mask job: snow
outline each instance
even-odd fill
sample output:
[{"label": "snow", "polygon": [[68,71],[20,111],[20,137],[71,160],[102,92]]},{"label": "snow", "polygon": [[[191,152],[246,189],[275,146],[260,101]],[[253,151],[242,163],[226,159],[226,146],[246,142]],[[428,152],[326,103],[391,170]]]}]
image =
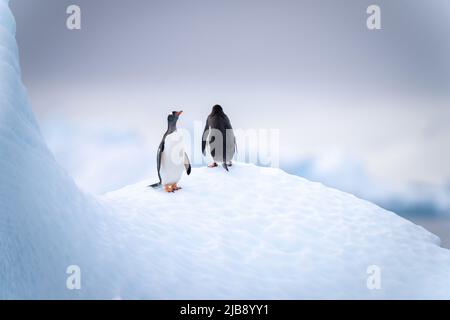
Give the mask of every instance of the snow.
[{"label": "snow", "polygon": [[[172,195],[146,188],[150,180],[104,195],[103,201],[116,208],[122,225],[133,231],[133,239],[129,239],[133,252],[131,256],[147,257],[152,263],[141,268],[138,273],[156,275],[148,287],[150,298],[261,298],[279,299],[302,298],[411,298],[448,297],[450,276],[450,252],[439,247],[439,239],[422,228],[374,205],[353,196],[295,176],[289,175],[278,169],[257,167],[253,165],[237,164],[228,173],[221,169],[197,168],[180,182],[183,190]],[[382,289],[374,291],[366,289],[367,268],[372,265],[380,266],[382,274]]]},{"label": "snow", "polygon": [[[147,187],[155,178],[97,197],[82,192],[54,159],[41,135],[20,77],[14,20],[5,0],[0,0],[0,298],[26,298],[68,299],[79,298],[223,299],[366,298],[370,299],[393,298],[450,298],[450,251],[440,248],[438,237],[390,212],[353,196],[289,174],[277,169],[237,163],[227,173],[221,168],[197,168],[181,179],[182,190],[172,194]],[[81,270],[82,290],[67,290],[66,285],[66,268],[77,264]],[[379,266],[381,289],[368,290],[368,266]]]},{"label": "snow", "polygon": [[[70,177],[60,168],[47,148],[27,100],[26,90],[21,82],[17,46],[14,38],[15,26],[13,18],[5,0],[0,0],[0,169],[1,180],[0,189],[0,298],[64,298],[81,296],[81,292],[69,292],[65,289],[66,267],[74,263],[84,267],[85,271],[102,266],[98,256],[104,251],[98,251],[100,234],[103,223],[99,216],[103,210],[95,199],[79,191]],[[100,285],[105,277],[99,272],[95,275],[86,271],[87,280],[98,276]]]}]

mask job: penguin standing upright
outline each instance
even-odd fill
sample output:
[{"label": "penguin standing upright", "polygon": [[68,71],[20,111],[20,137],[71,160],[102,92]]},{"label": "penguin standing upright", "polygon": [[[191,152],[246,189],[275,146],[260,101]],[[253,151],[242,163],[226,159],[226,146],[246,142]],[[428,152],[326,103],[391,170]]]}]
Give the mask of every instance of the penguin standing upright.
[{"label": "penguin standing upright", "polygon": [[232,165],[231,161],[234,155],[236,148],[236,141],[231,123],[227,115],[223,111],[222,107],[219,105],[215,105],[212,109],[212,113],[208,116],[202,138],[202,151],[205,156],[206,154],[206,144],[208,144],[210,148],[210,153],[214,160],[214,162],[207,167],[217,167],[217,162],[221,162],[223,167],[228,171],[228,167]]},{"label": "penguin standing upright", "polygon": [[154,188],[163,185],[165,192],[172,192],[181,189],[177,184],[181,178],[184,170],[186,170],[187,174],[189,175],[191,171],[191,167],[188,156],[185,152],[183,137],[177,130],[177,126],[176,126],[178,119],[182,112],[183,111],[173,111],[168,117],[168,128],[163,137],[158,149],[157,156],[157,167],[159,182],[150,186]]}]

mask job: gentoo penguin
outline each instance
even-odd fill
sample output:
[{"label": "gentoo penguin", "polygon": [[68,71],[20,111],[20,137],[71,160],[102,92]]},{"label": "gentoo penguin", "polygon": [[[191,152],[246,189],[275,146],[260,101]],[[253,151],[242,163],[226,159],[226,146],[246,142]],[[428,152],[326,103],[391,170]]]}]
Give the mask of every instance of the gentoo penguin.
[{"label": "gentoo penguin", "polygon": [[228,171],[228,167],[232,165],[231,161],[234,155],[236,148],[236,141],[231,123],[227,116],[220,105],[215,105],[212,109],[212,113],[208,116],[202,138],[202,151],[205,156],[206,154],[206,144],[209,145],[211,155],[215,161],[207,167],[217,167],[217,162],[221,162],[223,167]]},{"label": "gentoo penguin", "polygon": [[191,171],[191,167],[188,156],[185,152],[183,137],[177,130],[176,126],[178,119],[182,112],[183,111],[174,111],[168,115],[168,128],[163,137],[158,149],[157,156],[157,167],[159,182],[150,186],[154,188],[163,185],[165,192],[172,192],[181,189],[177,184],[181,178],[184,170],[186,170],[187,174],[189,175]]}]

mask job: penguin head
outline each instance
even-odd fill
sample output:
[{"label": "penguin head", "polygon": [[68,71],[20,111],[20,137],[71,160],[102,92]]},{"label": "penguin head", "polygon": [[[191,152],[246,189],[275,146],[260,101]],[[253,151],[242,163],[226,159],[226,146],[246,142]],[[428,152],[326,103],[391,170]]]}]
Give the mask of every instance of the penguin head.
[{"label": "penguin head", "polygon": [[168,115],[168,119],[167,117],[169,127],[175,127],[179,117],[182,113],[184,111],[173,111],[172,113]]},{"label": "penguin head", "polygon": [[219,113],[223,113],[223,110],[221,106],[217,104],[213,106],[212,111],[213,114]]}]

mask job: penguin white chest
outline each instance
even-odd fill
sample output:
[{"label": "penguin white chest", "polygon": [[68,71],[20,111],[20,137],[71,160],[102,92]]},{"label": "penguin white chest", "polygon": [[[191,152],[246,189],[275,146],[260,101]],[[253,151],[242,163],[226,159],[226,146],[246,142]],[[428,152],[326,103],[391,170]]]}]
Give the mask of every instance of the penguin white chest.
[{"label": "penguin white chest", "polygon": [[176,131],[166,136],[164,144],[164,150],[161,155],[161,163],[160,172],[162,183],[163,185],[172,184],[178,183],[182,176],[183,172],[185,168],[184,164],[185,160],[185,150],[183,136]]}]

